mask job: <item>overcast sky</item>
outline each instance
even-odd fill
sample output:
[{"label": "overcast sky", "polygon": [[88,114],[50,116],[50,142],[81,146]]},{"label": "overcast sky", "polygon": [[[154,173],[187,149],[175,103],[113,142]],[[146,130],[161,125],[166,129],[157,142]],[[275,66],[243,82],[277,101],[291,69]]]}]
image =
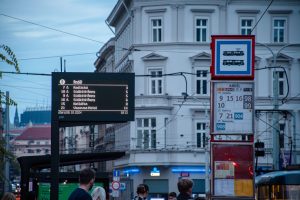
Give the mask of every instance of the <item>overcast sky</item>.
[{"label": "overcast sky", "polygon": [[[96,42],[87,40],[31,24],[13,18],[18,18],[27,21],[46,26],[66,32],[78,35],[105,43],[113,34],[104,22],[118,0],[51,0],[47,1],[37,0],[0,0],[0,45],[4,44],[10,47],[17,57],[21,72],[40,73],[50,73],[54,71],[60,71],[60,61],[59,56],[66,60],[67,72],[91,72],[95,70],[93,64],[96,59],[96,53],[101,47],[103,43]],[[46,106],[51,106],[51,78],[47,76],[36,76],[22,75],[4,74],[0,82],[0,91],[10,91],[10,95],[18,104],[18,110],[20,115],[27,107]],[[13,67],[8,65],[0,61],[0,71],[14,71]],[[10,107],[10,118],[12,122],[15,111],[15,107]],[[84,54],[86,55],[66,56],[75,54]]]}]

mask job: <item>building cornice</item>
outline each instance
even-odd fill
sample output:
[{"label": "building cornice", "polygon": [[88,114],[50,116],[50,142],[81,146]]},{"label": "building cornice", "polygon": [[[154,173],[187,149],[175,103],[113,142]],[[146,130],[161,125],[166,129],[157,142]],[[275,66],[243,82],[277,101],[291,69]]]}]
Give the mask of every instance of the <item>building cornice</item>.
[{"label": "building cornice", "polygon": [[290,10],[269,10],[268,13],[271,14],[286,14],[284,15],[290,14],[294,11]]},{"label": "building cornice", "polygon": [[260,13],[260,10],[255,10],[257,9],[252,10],[246,9],[248,10],[236,10],[236,13],[241,14],[256,14]]},{"label": "building cornice", "polygon": [[169,58],[155,53],[151,53],[141,58],[143,61],[156,61],[160,60],[160,61],[168,59]]},{"label": "building cornice", "polygon": [[165,8],[161,8],[159,9],[146,9],[145,12],[149,14],[150,13],[160,13],[165,12],[168,10]]},{"label": "building cornice", "polygon": [[215,9],[191,9],[191,12],[196,13],[211,13],[215,12]]}]

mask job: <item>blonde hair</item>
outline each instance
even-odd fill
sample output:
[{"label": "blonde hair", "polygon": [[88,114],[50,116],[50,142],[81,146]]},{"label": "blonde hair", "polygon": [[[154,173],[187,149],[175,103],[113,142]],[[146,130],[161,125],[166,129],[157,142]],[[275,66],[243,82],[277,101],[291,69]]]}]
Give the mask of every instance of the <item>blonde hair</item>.
[{"label": "blonde hair", "polygon": [[100,200],[105,200],[106,198],[106,193],[103,187],[96,187],[93,191],[91,195],[93,200],[98,200],[96,199],[100,198]]}]

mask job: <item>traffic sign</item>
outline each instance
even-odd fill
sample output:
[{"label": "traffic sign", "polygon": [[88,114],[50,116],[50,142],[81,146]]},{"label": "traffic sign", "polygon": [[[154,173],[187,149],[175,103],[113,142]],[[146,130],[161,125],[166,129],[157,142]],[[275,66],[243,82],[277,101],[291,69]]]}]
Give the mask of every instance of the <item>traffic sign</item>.
[{"label": "traffic sign", "polygon": [[120,182],[118,181],[113,181],[112,184],[112,189],[115,190],[119,190],[120,188]]},{"label": "traffic sign", "polygon": [[255,36],[251,35],[244,36],[238,35],[212,35],[212,42],[211,46],[212,50],[212,63],[211,68],[212,80],[235,80],[239,79],[248,80],[254,80],[254,61],[255,57],[254,53],[255,43]]},{"label": "traffic sign", "polygon": [[113,190],[112,193],[112,197],[119,197],[120,195],[120,191],[118,190]]}]

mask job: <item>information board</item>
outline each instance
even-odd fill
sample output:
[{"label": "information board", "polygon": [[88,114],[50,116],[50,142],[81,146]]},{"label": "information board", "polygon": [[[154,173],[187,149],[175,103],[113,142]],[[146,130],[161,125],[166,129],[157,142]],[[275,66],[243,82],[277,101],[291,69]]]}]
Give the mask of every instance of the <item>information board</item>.
[{"label": "information board", "polygon": [[134,120],[134,74],[130,73],[53,73],[52,76],[53,97],[56,104],[57,111],[56,113],[58,121],[67,122],[115,122],[130,121]]},{"label": "information board", "polygon": [[253,102],[254,98],[253,94],[254,86],[253,82],[230,81],[226,82],[213,82],[213,117],[212,122],[213,120],[212,134],[253,134],[253,108],[254,104]]}]

